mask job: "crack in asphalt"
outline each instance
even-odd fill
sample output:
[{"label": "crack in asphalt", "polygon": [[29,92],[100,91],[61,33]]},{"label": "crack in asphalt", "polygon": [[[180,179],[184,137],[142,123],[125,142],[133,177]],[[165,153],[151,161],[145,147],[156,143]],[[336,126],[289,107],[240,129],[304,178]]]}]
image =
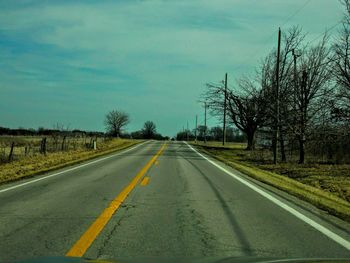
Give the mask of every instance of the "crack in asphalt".
[{"label": "crack in asphalt", "polygon": [[239,242],[240,242],[242,246],[241,249],[246,256],[253,256],[254,254],[250,244],[242,230],[234,215],[230,209],[230,207],[226,204],[225,200],[222,196],[218,189],[219,187],[213,183],[203,171],[196,165],[190,160],[186,158],[183,156],[184,160],[185,160],[193,166],[199,173],[208,184],[208,185],[212,190],[212,191],[217,198],[219,200],[225,215],[230,223],[232,229]]},{"label": "crack in asphalt", "polygon": [[[131,215],[128,215],[126,214],[130,208],[136,208],[136,205],[124,204],[125,205],[121,205],[121,207],[124,211],[122,212],[123,214],[119,220],[115,223],[114,224],[112,228],[106,235],[106,236],[103,241],[101,246],[97,249],[97,258],[101,258],[99,257],[105,256],[103,253],[104,248],[106,247],[114,234],[119,226],[121,226],[122,221],[126,219],[131,217]],[[108,224],[112,223],[113,222],[109,222]],[[119,212],[120,214],[120,211]]]}]

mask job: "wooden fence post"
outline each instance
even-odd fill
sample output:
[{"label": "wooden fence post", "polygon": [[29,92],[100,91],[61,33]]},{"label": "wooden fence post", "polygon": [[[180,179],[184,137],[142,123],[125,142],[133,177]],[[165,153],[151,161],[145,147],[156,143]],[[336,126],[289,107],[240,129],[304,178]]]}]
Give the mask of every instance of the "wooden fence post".
[{"label": "wooden fence post", "polygon": [[42,139],[40,148],[40,152],[45,155],[46,155],[46,137]]},{"label": "wooden fence post", "polygon": [[13,160],[13,156],[14,144],[16,143],[12,142],[10,151],[8,160],[11,161]]},{"label": "wooden fence post", "polygon": [[66,134],[63,138],[62,144],[61,147],[61,151],[64,151],[65,142],[66,138]]}]

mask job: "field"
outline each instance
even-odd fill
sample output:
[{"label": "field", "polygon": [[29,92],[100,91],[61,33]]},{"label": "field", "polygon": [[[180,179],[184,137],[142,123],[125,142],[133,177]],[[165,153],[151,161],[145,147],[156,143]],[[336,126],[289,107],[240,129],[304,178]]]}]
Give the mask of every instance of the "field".
[{"label": "field", "polygon": [[337,215],[348,210],[342,217],[350,221],[350,164],[333,165],[314,162],[301,165],[294,162],[281,163],[274,165],[271,160],[271,152],[263,149],[258,149],[254,151],[246,151],[244,144],[229,143],[224,146],[218,142],[207,142],[207,144],[200,142],[194,145],[196,145],[209,154],[235,168],[257,179],[293,194]]},{"label": "field", "polygon": [[46,152],[50,153],[62,151],[67,152],[73,150],[82,150],[92,148],[92,140],[97,140],[98,144],[102,147],[105,142],[108,141],[108,138],[101,137],[77,136],[0,136],[0,162],[5,162],[9,161],[9,157],[12,143],[14,144],[13,155],[11,159],[16,160],[29,156],[34,156],[40,153],[40,146],[43,139],[46,138]]},{"label": "field", "polygon": [[[141,142],[141,140],[117,139],[97,138],[97,148],[95,151],[91,146],[92,138],[72,138],[66,137],[63,144],[63,138],[58,139],[47,137],[47,150],[45,154],[40,153],[40,146],[42,139],[41,137],[3,136],[0,139],[1,158],[0,169],[0,183],[16,180],[62,167],[80,162],[105,154],[116,151],[121,150]],[[10,162],[8,158],[11,147],[13,141],[15,145],[13,158]],[[92,139],[96,140],[96,137]]]}]

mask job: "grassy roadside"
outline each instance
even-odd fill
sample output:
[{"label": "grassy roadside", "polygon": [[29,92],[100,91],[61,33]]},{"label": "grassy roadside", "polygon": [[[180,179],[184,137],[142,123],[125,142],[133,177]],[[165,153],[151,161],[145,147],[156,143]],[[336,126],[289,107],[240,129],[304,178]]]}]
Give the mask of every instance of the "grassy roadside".
[{"label": "grassy roadside", "polygon": [[[350,204],[347,199],[319,187],[314,186],[287,176],[276,173],[275,171],[278,171],[282,168],[278,167],[274,170],[273,170],[271,165],[254,163],[241,157],[243,149],[242,145],[234,145],[234,144],[224,147],[217,145],[213,145],[193,144],[202,151],[234,168],[243,173],[251,177],[291,194],[316,206],[324,210],[333,215],[350,222]],[[348,176],[347,180],[348,184],[350,179]]]},{"label": "grassy roadside", "polygon": [[18,180],[40,174],[67,166],[75,164],[107,154],[120,151],[142,142],[142,140],[114,139],[113,140],[99,144],[97,151],[89,150],[80,150],[64,152],[49,153],[45,156],[40,154],[0,165],[0,183],[3,183]]}]

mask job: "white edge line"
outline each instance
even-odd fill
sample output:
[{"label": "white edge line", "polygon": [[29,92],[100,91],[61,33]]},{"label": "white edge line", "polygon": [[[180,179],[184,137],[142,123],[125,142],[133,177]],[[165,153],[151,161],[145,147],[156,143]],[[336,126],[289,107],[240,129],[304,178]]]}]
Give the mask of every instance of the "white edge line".
[{"label": "white edge line", "polygon": [[103,158],[100,158],[96,160],[86,163],[76,166],[72,168],[67,169],[63,171],[52,174],[36,179],[23,183],[16,185],[0,190],[0,193],[6,192],[23,186],[37,182],[43,180],[62,174],[68,172],[79,169],[86,166],[99,162],[104,160],[109,159],[122,154],[128,152],[137,148],[151,141],[147,141],[142,143],[141,143],[133,147],[117,153]]},{"label": "white edge line", "polygon": [[261,195],[277,205],[290,213],[301,220],[320,232],[328,237],[348,250],[350,250],[350,242],[323,226],[311,219],[279,200],[268,193],[262,190],[251,183],[234,174],[229,171],[200,153],[190,145],[187,142],[183,142],[191,149],[195,152],[200,156],[216,167],[221,170],[248,187]]}]

